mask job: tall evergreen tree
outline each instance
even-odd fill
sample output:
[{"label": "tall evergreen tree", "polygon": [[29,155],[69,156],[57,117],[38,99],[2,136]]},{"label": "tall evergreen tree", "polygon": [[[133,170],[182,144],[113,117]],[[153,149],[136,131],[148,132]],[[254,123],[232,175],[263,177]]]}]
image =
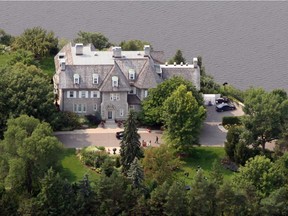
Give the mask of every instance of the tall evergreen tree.
[{"label": "tall evergreen tree", "polygon": [[128,118],[125,124],[124,135],[122,140],[120,144],[121,150],[120,148],[121,163],[123,167],[122,168],[122,172],[126,174],[130,167],[135,157],[139,159],[143,156],[143,152],[141,148],[140,149],[141,144],[139,138],[140,140],[140,134],[139,136],[138,131],[136,123],[136,113],[132,111],[130,111]]},{"label": "tall evergreen tree", "polygon": [[138,159],[135,157],[129,169],[127,174],[129,179],[131,179],[133,187],[136,188],[141,188],[143,186],[142,184],[144,180],[144,172],[142,168],[140,166],[138,162]]}]

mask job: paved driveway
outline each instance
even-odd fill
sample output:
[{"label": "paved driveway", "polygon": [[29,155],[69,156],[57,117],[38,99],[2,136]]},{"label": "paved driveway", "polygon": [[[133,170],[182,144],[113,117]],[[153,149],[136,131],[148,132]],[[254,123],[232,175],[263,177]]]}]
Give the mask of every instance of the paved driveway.
[{"label": "paved driveway", "polygon": [[[81,148],[87,146],[93,145],[100,146],[104,146],[108,148],[119,147],[120,140],[116,139],[115,133],[124,129],[122,128],[117,128],[116,124],[112,124],[110,125],[106,125],[106,128],[98,128],[94,129],[78,130],[66,132],[56,132],[55,134],[58,139],[63,143],[65,147],[70,148]],[[215,106],[207,106],[207,117],[205,121],[204,125],[201,131],[200,140],[200,145],[217,146],[224,146],[224,142],[226,139],[226,132],[224,132],[219,129],[219,125],[222,121],[222,116],[239,116],[243,114],[241,107],[234,111],[223,112],[219,113],[215,111]],[[159,139],[159,143],[162,143],[162,135],[160,131],[153,131],[150,133],[144,129],[139,129],[139,133],[141,137],[140,140],[143,140],[147,142],[151,140],[152,146],[157,146],[159,145],[154,143],[156,138],[157,135]]]}]

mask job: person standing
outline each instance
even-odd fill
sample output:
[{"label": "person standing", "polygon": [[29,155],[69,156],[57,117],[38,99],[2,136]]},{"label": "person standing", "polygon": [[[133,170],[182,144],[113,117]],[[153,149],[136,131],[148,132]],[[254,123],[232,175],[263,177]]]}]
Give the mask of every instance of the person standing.
[{"label": "person standing", "polygon": [[155,143],[158,144],[159,144],[158,141],[158,136],[156,136],[156,138]]}]

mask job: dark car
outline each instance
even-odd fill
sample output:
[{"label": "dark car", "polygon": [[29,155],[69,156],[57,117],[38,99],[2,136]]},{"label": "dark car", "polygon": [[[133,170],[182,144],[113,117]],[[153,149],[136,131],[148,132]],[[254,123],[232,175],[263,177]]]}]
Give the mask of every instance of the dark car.
[{"label": "dark car", "polygon": [[124,131],[118,131],[120,132],[116,132],[116,138],[121,140],[122,139],[124,135]]},{"label": "dark car", "polygon": [[234,110],[236,109],[235,105],[226,103],[224,103],[216,105],[216,111],[219,112]]},{"label": "dark car", "polygon": [[230,102],[229,98],[225,97],[220,98],[216,99],[215,103],[216,101],[216,104],[229,103]]}]

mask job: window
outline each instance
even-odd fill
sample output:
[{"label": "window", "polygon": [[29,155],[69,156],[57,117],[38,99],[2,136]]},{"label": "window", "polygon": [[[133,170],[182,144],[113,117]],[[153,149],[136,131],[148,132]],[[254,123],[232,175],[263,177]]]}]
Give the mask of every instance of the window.
[{"label": "window", "polygon": [[68,91],[67,94],[67,98],[76,98],[76,91]]},{"label": "window", "polygon": [[118,87],[118,83],[119,85],[118,81],[118,77],[117,76],[113,76],[112,79],[112,87]]},{"label": "window", "polygon": [[130,85],[131,89],[129,93],[130,94],[135,94],[136,92],[136,88],[131,86]]},{"label": "window", "polygon": [[80,78],[79,74],[74,74],[74,84],[79,84],[80,82]]},{"label": "window", "polygon": [[118,110],[120,111],[120,116],[123,116],[124,114],[124,110],[122,109]]},{"label": "window", "polygon": [[88,91],[79,91],[79,98],[88,98]]},{"label": "window", "polygon": [[93,104],[93,111],[97,111],[97,104],[95,104],[97,103]]},{"label": "window", "polygon": [[98,84],[99,82],[99,75],[97,74],[93,74],[93,84]]},{"label": "window", "polygon": [[135,78],[135,70],[133,69],[129,69],[129,80],[134,80]]},{"label": "window", "polygon": [[110,101],[119,101],[120,99],[120,94],[118,93],[111,93],[110,96]]},{"label": "window", "polygon": [[74,112],[79,113],[86,113],[86,104],[74,104],[73,107]]},{"label": "window", "polygon": [[148,90],[144,90],[144,97],[146,98],[148,95]]},{"label": "window", "polygon": [[100,92],[98,91],[91,91],[91,98],[100,98]]}]

